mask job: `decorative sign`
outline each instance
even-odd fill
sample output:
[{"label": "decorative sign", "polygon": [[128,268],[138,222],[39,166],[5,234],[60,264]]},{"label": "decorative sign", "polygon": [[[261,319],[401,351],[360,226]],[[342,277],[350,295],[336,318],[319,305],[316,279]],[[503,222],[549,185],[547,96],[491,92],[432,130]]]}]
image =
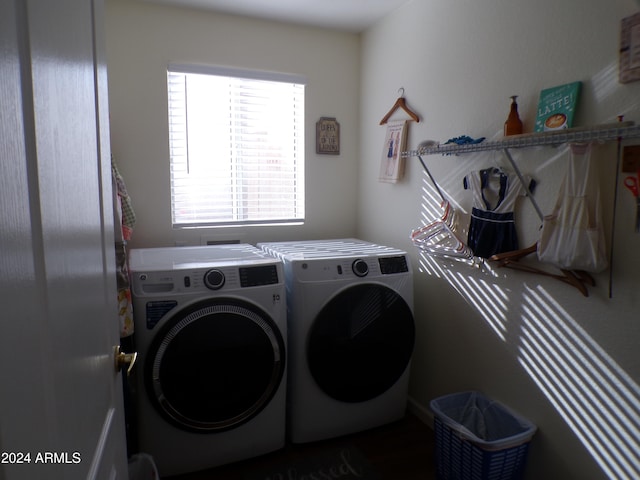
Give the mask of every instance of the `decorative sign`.
[{"label": "decorative sign", "polygon": [[340,151],[340,127],[335,118],[321,117],[316,124],[316,154],[324,154],[339,155]]},{"label": "decorative sign", "polygon": [[622,20],[621,29],[620,54],[619,63],[619,81],[622,83],[628,83],[634,81],[640,80],[640,13],[635,14]]},{"label": "decorative sign", "polygon": [[574,116],[581,90],[581,83],[580,81],[541,90],[539,100],[535,128],[535,132],[541,132],[561,130],[573,127]]}]

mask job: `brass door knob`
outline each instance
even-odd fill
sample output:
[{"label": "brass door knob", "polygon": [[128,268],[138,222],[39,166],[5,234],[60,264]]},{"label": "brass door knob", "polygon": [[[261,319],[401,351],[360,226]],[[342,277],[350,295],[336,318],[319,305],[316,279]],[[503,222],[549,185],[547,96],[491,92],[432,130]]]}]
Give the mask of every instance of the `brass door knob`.
[{"label": "brass door knob", "polygon": [[114,347],[115,365],[116,373],[126,367],[127,377],[131,372],[137,359],[137,352],[130,353],[126,353],[122,352],[119,345]]}]

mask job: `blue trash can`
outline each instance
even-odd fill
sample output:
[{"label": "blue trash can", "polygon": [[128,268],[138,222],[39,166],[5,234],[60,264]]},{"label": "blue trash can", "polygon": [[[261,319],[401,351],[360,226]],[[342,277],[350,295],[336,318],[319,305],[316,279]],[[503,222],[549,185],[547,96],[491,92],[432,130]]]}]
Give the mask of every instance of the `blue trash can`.
[{"label": "blue trash can", "polygon": [[443,396],[432,400],[430,405],[433,412],[436,443],[436,471],[439,480],[519,480],[523,474],[530,441],[537,429],[531,422],[516,414],[500,403],[489,399],[478,392],[470,391]]}]

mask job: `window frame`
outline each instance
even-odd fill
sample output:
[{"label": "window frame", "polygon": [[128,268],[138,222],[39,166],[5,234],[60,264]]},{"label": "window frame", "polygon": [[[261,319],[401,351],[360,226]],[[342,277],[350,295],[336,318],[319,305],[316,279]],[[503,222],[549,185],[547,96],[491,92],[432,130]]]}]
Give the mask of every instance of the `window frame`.
[{"label": "window frame", "polygon": [[[231,226],[282,225],[303,224],[305,220],[305,176],[304,172],[306,151],[305,142],[305,99],[306,78],[302,75],[235,68],[235,67],[195,65],[176,63],[170,63],[167,68],[167,97],[169,140],[169,151],[171,219],[172,227],[176,229],[199,228],[211,228]],[[289,218],[244,218],[210,221],[189,221],[176,214],[174,179],[174,167],[175,159],[172,144],[172,128],[171,124],[172,112],[169,84],[171,73],[205,75],[228,77],[241,80],[252,80],[283,83],[303,88],[301,90],[302,99],[301,104],[296,106],[296,114],[300,114],[301,118],[293,122],[295,132],[292,139],[293,163],[292,181],[291,186],[293,198],[292,203],[293,215]],[[229,197],[233,203],[241,196],[231,193]],[[229,148],[233,149],[231,132],[229,138]],[[186,164],[189,164],[188,153],[186,153]],[[230,121],[230,130],[238,127],[232,126]],[[185,134],[188,131],[185,125]]]}]

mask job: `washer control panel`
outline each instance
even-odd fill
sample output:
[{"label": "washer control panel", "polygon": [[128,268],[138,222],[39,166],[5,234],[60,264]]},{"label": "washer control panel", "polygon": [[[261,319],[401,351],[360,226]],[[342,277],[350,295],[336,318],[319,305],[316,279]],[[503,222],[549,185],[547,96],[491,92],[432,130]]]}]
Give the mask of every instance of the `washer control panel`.
[{"label": "washer control panel", "polygon": [[406,257],[403,255],[399,256],[387,257],[379,257],[379,262],[381,273],[386,275],[389,274],[404,273],[409,271],[409,266]]},{"label": "washer control panel", "polygon": [[233,266],[227,266],[208,268],[184,269],[186,270],[137,272],[132,273],[132,286],[134,294],[141,296],[148,296],[184,293],[193,293],[274,285],[283,282],[281,272],[278,268],[278,264],[271,263],[269,264],[243,267]]}]

